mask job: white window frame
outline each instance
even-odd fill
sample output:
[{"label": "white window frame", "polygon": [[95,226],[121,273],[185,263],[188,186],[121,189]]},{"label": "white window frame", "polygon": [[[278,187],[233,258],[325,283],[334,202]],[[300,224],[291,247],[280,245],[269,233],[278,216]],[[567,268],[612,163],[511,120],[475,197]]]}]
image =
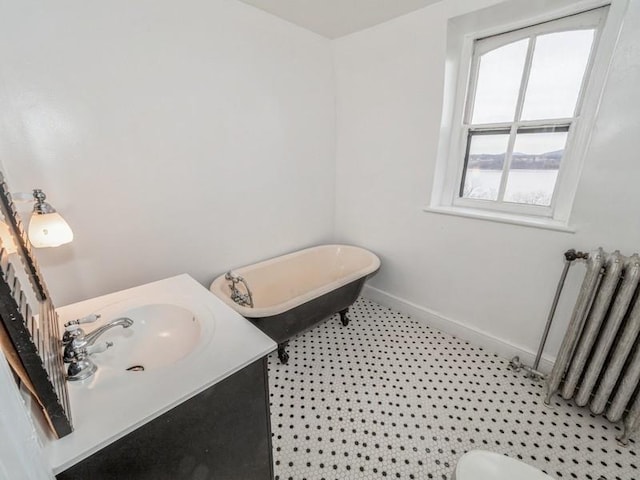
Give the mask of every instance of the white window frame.
[{"label": "white window frame", "polygon": [[[456,58],[457,70],[453,76],[456,88],[450,90],[448,100],[446,83],[452,80],[450,71],[445,77],[445,102],[443,108],[443,123],[430,205],[423,209],[430,212],[450,214],[564,231],[574,231],[569,222],[572,205],[577,189],[583,162],[611,59],[628,2],[627,0],[577,2],[558,10],[475,32],[465,32],[460,40]],[[470,125],[469,120],[481,54],[517,40],[555,31],[571,30],[579,28],[595,28],[596,32],[574,116],[569,118],[537,121],[519,121],[520,113],[516,117],[517,121],[482,125],[482,129],[509,127],[510,142],[514,142],[516,129],[526,126],[569,125],[569,134],[550,207],[464,198],[459,195],[464,172],[466,148]],[[534,42],[530,42],[523,75],[529,76]],[[526,84],[522,82],[518,102],[521,111]],[[502,176],[501,194],[506,182],[506,175]],[[479,49],[473,54],[476,44]]]}]

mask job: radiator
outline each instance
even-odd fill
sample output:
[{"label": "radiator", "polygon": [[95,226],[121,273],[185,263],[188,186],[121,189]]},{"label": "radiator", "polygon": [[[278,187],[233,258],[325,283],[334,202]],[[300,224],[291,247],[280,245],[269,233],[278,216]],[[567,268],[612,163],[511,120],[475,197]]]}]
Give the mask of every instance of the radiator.
[{"label": "radiator", "polygon": [[595,414],[604,414],[609,421],[623,423],[623,432],[617,439],[623,444],[627,444],[631,436],[640,429],[640,395],[638,391],[640,376],[640,352],[638,336],[640,332],[640,304],[638,287],[640,280],[640,255],[624,256],[618,251],[607,253],[600,249],[588,255],[586,273],[566,332],[558,353],[552,372],[546,379],[546,394],[545,403],[549,404],[553,395],[559,392],[564,399],[573,399],[578,406],[587,406]]}]

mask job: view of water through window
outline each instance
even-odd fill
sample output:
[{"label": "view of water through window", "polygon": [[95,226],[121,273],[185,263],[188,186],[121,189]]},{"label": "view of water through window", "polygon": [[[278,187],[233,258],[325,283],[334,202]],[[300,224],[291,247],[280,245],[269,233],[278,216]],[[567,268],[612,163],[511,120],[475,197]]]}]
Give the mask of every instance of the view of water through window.
[{"label": "view of water through window", "polygon": [[548,25],[533,26],[525,33],[509,32],[503,34],[504,41],[496,36],[477,40],[474,54],[478,60],[476,74],[471,80],[472,102],[469,106],[463,180],[459,193],[460,197],[501,203],[518,204],[547,207],[551,206],[560,167],[567,145],[568,136],[577,115],[576,109],[595,35],[595,29],[571,27],[564,31],[556,31]]},{"label": "view of water through window", "polygon": [[509,135],[502,133],[472,132],[466,168],[463,196],[470,199],[498,200],[502,174],[507,175],[503,198],[504,202],[546,206],[550,206],[568,134],[568,127],[560,126],[548,129],[532,128],[521,128],[516,135],[509,168],[505,169],[505,160]]},{"label": "view of water through window", "polygon": [[[508,175],[504,199],[508,202],[547,206],[551,203],[560,164],[564,150],[557,150],[538,154],[513,153],[511,165]],[[463,194],[467,198],[493,200],[497,198],[503,172],[503,166],[505,154],[471,154],[468,161]]]},{"label": "view of water through window", "polygon": [[[515,192],[510,199],[505,201],[518,203],[550,206],[555,183],[557,178],[558,170],[510,170],[508,184],[512,184]],[[469,171],[465,184],[464,196],[468,198],[485,199],[497,198],[502,172],[503,171],[474,169]]]}]

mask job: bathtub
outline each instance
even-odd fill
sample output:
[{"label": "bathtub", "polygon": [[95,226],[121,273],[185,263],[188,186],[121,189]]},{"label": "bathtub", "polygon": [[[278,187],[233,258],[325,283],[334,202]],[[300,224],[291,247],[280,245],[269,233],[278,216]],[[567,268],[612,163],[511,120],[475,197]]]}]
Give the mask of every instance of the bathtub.
[{"label": "bathtub", "polygon": [[[381,262],[376,255],[366,249],[347,245],[323,245],[305,249],[233,270],[233,274],[242,277],[251,291],[253,307],[238,304],[232,300],[231,282],[221,275],[212,282],[209,290],[278,343],[278,355],[283,364],[289,359],[285,347],[289,339],[314,326],[336,313],[340,313],[343,326],[348,324],[347,310],[359,295],[367,277],[378,270]],[[241,285],[238,290],[245,288]]]}]

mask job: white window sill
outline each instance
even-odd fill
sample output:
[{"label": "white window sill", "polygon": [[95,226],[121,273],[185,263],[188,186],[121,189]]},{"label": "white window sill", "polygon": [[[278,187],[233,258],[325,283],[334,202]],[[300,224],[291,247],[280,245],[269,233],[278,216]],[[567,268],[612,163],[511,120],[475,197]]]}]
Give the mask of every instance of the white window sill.
[{"label": "white window sill", "polygon": [[426,206],[422,208],[426,212],[463,217],[529,227],[557,231],[567,233],[575,233],[576,229],[562,222],[542,217],[538,218],[534,217],[526,216],[468,208],[447,206]]}]

